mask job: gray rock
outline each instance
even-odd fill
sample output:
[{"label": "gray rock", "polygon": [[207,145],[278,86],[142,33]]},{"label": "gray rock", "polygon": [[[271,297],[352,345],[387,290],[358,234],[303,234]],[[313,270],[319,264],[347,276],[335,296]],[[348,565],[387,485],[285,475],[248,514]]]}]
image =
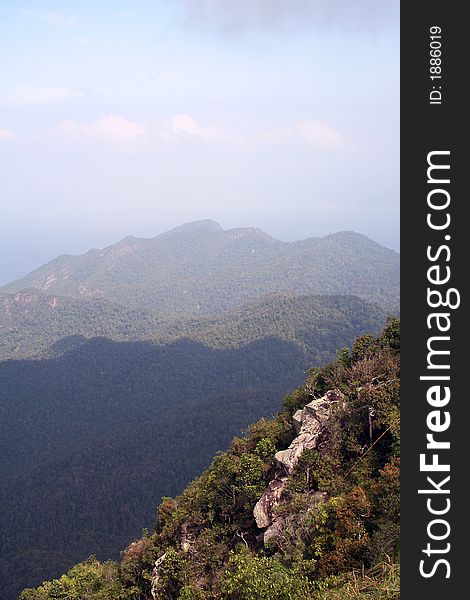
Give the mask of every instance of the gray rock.
[{"label": "gray rock", "polygon": [[[277,465],[274,477],[255,506],[253,512],[258,528],[265,529],[263,536],[264,543],[276,536],[282,529],[283,519],[277,515],[277,508],[283,501],[283,495],[291,475],[303,452],[307,449],[315,449],[324,438],[326,431],[326,424],[331,417],[334,405],[344,401],[344,395],[338,390],[330,390],[323,397],[313,400],[302,409],[297,411],[292,418],[297,435],[287,449],[276,453],[275,458]],[[325,498],[322,491],[315,493],[315,499]]]},{"label": "gray rock", "polygon": [[160,574],[159,571],[161,566],[164,562],[166,557],[166,553],[165,553],[155,561],[154,567],[152,571],[151,584],[151,593],[153,600],[158,600],[158,590],[160,578]]},{"label": "gray rock", "polygon": [[264,528],[269,526],[273,521],[274,515],[274,511],[280,502],[287,482],[287,478],[274,479],[271,481],[260,499],[255,506],[253,513],[257,524],[258,528]]}]

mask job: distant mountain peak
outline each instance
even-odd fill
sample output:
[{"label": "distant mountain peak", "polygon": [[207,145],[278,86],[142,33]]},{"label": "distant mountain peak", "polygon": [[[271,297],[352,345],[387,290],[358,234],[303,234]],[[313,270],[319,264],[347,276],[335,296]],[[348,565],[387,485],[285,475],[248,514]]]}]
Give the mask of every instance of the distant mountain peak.
[{"label": "distant mountain peak", "polygon": [[200,231],[217,232],[222,232],[223,230],[220,224],[210,219],[204,219],[202,220],[192,221],[176,227],[164,233],[167,234],[184,234],[196,232]]},{"label": "distant mountain peak", "polygon": [[[339,239],[348,240],[366,240],[370,242],[373,241],[365,235],[361,233],[351,230],[341,230],[343,231],[333,232],[325,235],[323,239],[332,239],[341,240]],[[377,242],[372,242],[375,243]]]},{"label": "distant mountain peak", "polygon": [[92,250],[80,256],[62,256],[37,269],[25,277],[0,288],[2,292],[15,293],[28,288],[36,288],[50,294],[81,299],[101,298],[132,308],[155,310],[164,318],[176,318],[215,314],[265,294],[280,291],[288,291],[298,294],[353,294],[391,308],[398,306],[399,256],[360,234],[348,231],[292,242],[281,242],[257,228],[247,227],[224,229],[216,222],[206,219],[187,223],[151,238],[135,238],[131,236],[100,250]]}]

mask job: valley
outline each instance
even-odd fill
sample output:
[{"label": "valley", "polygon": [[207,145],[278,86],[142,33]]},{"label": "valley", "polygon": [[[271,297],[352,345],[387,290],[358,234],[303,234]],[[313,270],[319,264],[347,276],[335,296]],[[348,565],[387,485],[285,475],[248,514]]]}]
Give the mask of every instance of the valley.
[{"label": "valley", "polygon": [[223,231],[216,223],[205,221],[187,225],[149,240],[128,239],[102,251],[92,251],[80,257],[61,257],[29,275],[0,289],[0,462],[2,507],[0,577],[5,583],[5,600],[13,599],[22,589],[58,575],[93,553],[101,560],[112,558],[145,528],[154,527],[155,508],[162,497],[176,495],[209,464],[211,459],[254,421],[278,414],[283,396],[301,384],[310,368],[333,361],[339,348],[350,347],[358,335],[378,333],[398,303],[398,255],[357,234],[343,233],[286,245],[255,229]]}]

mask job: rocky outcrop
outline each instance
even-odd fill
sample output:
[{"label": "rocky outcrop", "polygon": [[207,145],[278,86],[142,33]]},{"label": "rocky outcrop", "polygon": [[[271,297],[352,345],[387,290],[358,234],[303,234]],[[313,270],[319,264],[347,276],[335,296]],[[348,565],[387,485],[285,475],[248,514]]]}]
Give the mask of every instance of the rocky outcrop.
[{"label": "rocky outcrop", "polygon": [[165,553],[155,561],[154,566],[152,573],[151,584],[151,593],[153,600],[158,600],[158,590],[160,579],[160,569],[164,562],[166,557],[166,553]]},{"label": "rocky outcrop", "polygon": [[330,390],[323,397],[314,400],[308,404],[303,409],[296,412],[293,417],[294,426],[297,433],[298,434],[287,449],[276,453],[275,459],[281,470],[288,476],[292,474],[295,466],[304,450],[317,448],[322,439],[326,423],[329,419],[332,413],[333,406],[343,400],[343,394],[337,390]]},{"label": "rocky outcrop", "polygon": [[[160,600],[159,590],[161,577],[161,568],[167,557],[167,551],[155,561],[153,571],[152,569],[151,584],[151,593],[153,600]],[[186,554],[190,552],[196,536],[189,529],[188,523],[184,523],[181,528],[179,537],[180,547],[182,551]]]},{"label": "rocky outcrop", "polygon": [[[265,543],[281,532],[283,519],[278,513],[278,506],[282,504],[284,492],[287,486],[290,477],[303,452],[307,449],[317,449],[327,436],[327,423],[333,412],[335,405],[344,402],[344,395],[338,390],[330,390],[323,397],[313,400],[302,409],[297,411],[292,418],[297,435],[287,449],[277,452],[275,456],[277,467],[273,478],[260,499],[255,506],[253,512],[258,528],[265,530],[261,535],[262,541]],[[325,495],[321,492],[315,494],[315,501],[325,500]]]},{"label": "rocky outcrop", "polygon": [[255,506],[253,513],[258,527],[260,529],[269,527],[273,521],[275,508],[280,504],[282,497],[288,478],[279,475],[271,481],[260,499]]}]

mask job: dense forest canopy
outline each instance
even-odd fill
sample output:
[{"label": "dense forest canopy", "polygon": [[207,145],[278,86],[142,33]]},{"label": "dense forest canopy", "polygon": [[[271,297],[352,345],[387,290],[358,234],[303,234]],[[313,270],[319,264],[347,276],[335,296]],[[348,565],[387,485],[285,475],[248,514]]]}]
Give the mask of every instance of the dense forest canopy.
[{"label": "dense forest canopy", "polygon": [[33,288],[52,296],[67,296],[80,299],[100,298],[128,307],[154,311],[160,319],[214,314],[230,310],[264,295],[282,291],[302,295],[354,295],[396,312],[399,299],[399,255],[355,232],[345,232],[289,243],[276,240],[259,229],[243,228],[224,231],[217,223],[202,221],[189,224],[149,239],[128,237],[102,250],[92,250],[81,256],[62,255],[25,277],[0,288],[1,292],[13,294]]},{"label": "dense forest canopy", "polygon": [[[278,413],[284,393],[300,385],[312,364],[322,366],[334,359],[337,348],[351,347],[357,335],[378,333],[389,313],[398,310],[399,255],[354,232],[343,232],[286,244],[255,228],[224,230],[211,220],[190,223],[150,239],[127,238],[102,250],[92,250],[81,256],[61,256],[23,278],[0,289],[0,503],[2,507],[0,522],[0,576],[4,600],[14,600],[21,589],[56,576],[93,554],[97,559],[75,568],[92,578],[106,571],[113,582],[116,565],[96,562],[118,557],[119,551],[138,535],[142,527],[153,527],[154,506],[165,496],[175,496],[252,421]],[[279,569],[269,556],[260,557],[259,569]],[[254,465],[267,458],[266,452],[257,458],[245,458]],[[285,564],[277,575],[283,580]],[[207,585],[200,593],[212,593]]]},{"label": "dense forest canopy", "polygon": [[176,494],[209,463],[210,458],[253,420],[277,413],[281,396],[301,383],[310,364],[322,364],[334,358],[336,347],[348,345],[363,331],[379,331],[385,313],[355,298],[276,298],[234,313],[230,318],[193,322],[186,338],[179,329],[172,342],[116,342],[103,338],[65,340],[51,351],[51,358],[0,362],[2,418],[0,422],[0,467],[2,474],[1,502],[2,506],[0,578],[15,588],[55,575],[92,553],[102,558],[114,557],[144,526],[151,526],[154,507],[160,496]]},{"label": "dense forest canopy", "polygon": [[[208,469],[175,498],[166,497],[158,508],[155,527],[125,549],[119,562],[100,562],[93,557],[71,569],[66,575],[22,593],[21,600],[86,599],[143,600],[153,597],[163,600],[305,600],[362,598],[399,599],[398,553],[399,544],[399,322],[391,320],[378,338],[368,335],[358,337],[351,350],[341,350],[336,361],[322,368],[311,368],[306,383],[285,398],[283,410],[274,419],[261,421],[250,427],[246,435],[233,440],[228,451],[217,455]],[[267,541],[255,518],[253,508],[269,487],[279,463],[279,453],[293,444],[297,435],[294,423],[307,407],[329,397],[342,399],[334,402],[318,438],[319,444],[311,450],[304,450],[284,484],[284,489],[274,511],[281,524],[276,534]]]},{"label": "dense forest canopy", "polygon": [[[134,309],[101,299],[84,300],[67,297],[49,296],[35,289],[13,295],[0,295],[0,303],[4,302],[3,318],[0,322],[2,333],[0,340],[0,359],[19,358],[41,358],[57,356],[93,337],[104,337],[117,341],[130,341],[147,340],[163,344],[183,338],[193,339],[212,347],[220,348],[239,347],[249,342],[269,336],[275,336],[290,341],[297,341],[308,352],[310,347],[319,353],[323,347],[326,358],[344,335],[351,335],[357,326],[373,330],[383,323],[387,313],[383,308],[352,296],[295,296],[291,294],[273,294],[253,301],[220,315],[172,320],[160,318],[155,311]],[[342,332],[335,334],[335,322]],[[322,361],[321,357],[313,356],[314,361]]]}]

